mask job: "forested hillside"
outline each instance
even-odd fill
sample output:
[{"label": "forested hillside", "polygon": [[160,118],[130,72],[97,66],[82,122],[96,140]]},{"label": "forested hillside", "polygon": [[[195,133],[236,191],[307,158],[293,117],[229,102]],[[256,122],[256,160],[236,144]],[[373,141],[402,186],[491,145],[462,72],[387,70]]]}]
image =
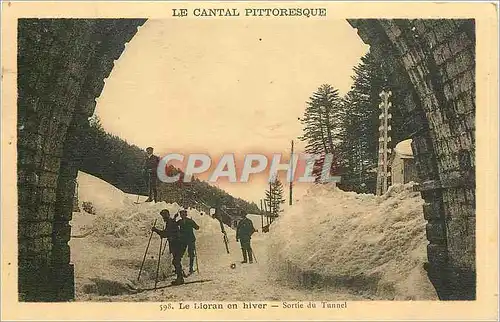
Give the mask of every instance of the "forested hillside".
[{"label": "forested hillside", "polygon": [[[144,150],[116,136],[106,132],[101,125],[98,117],[94,116],[90,121],[90,126],[82,137],[81,144],[82,157],[80,170],[104,180],[125,192],[143,195],[147,194],[147,187],[145,178],[143,177],[142,166],[145,155]],[[168,183],[158,182],[158,194],[159,200],[171,203],[176,202],[187,207],[193,207],[203,204],[213,207],[218,206],[229,208],[238,208],[250,213],[258,213],[259,209],[255,203],[249,203],[242,199],[234,197],[222,190],[198,179],[194,179],[191,183],[180,182]],[[179,173],[183,172],[170,166],[169,171]]]}]

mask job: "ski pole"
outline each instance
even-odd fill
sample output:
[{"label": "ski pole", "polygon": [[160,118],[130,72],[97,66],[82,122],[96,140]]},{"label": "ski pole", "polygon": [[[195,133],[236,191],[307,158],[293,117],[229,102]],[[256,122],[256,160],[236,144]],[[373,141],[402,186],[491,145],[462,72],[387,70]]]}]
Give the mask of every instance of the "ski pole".
[{"label": "ski pole", "polygon": [[147,179],[148,185],[148,199],[152,198],[151,197],[151,172],[150,174],[148,170],[148,175]]},{"label": "ski pole", "polygon": [[169,239],[166,239],[164,247],[162,253],[163,256],[165,251],[165,250],[167,246],[168,240]]},{"label": "ski pole", "polygon": [[224,234],[223,237],[223,239],[227,253],[228,254],[230,253],[228,243],[229,242],[226,234]]},{"label": "ski pole", "polygon": [[194,249],[196,264],[196,270],[199,275],[199,269],[198,258],[196,246],[196,242],[194,245]]},{"label": "ski pole", "polygon": [[162,238],[160,238],[159,249],[157,265],[156,271],[155,284],[155,290],[157,287],[159,272],[160,262],[162,250],[163,242],[162,243]]},{"label": "ski pole", "polygon": [[253,258],[258,265],[258,262],[252,247],[250,247],[250,248]]},{"label": "ski pole", "polygon": [[[152,229],[150,235],[149,239],[144,255],[140,269],[139,274],[137,280],[139,281],[145,261],[147,254],[147,252],[149,248],[153,233]],[[155,219],[153,226],[154,228],[156,225],[157,219]]]}]

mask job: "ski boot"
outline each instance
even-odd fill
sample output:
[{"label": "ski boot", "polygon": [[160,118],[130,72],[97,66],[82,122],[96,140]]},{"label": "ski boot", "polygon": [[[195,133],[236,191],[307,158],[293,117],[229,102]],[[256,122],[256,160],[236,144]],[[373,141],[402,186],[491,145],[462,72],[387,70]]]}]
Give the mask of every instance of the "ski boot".
[{"label": "ski boot", "polygon": [[247,255],[246,250],[242,249],[243,259],[244,260],[240,262],[243,264],[248,262],[247,259]]},{"label": "ski boot", "polygon": [[178,278],[170,283],[173,285],[180,285],[184,284],[184,278],[182,277],[178,277]]}]

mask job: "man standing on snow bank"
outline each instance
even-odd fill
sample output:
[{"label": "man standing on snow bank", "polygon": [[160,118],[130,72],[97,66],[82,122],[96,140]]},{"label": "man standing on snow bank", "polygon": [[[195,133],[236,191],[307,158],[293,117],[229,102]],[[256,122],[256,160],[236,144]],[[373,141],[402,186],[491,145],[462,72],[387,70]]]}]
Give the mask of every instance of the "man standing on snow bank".
[{"label": "man standing on snow bank", "polygon": [[240,263],[247,263],[247,253],[248,255],[248,260],[251,265],[253,262],[253,258],[251,244],[250,242],[252,234],[256,231],[251,220],[247,218],[247,214],[244,212],[242,212],[243,219],[239,222],[237,226],[236,237],[236,242],[240,241],[243,257],[243,261]]},{"label": "man standing on snow bank", "polygon": [[153,154],[153,148],[151,147],[146,148],[147,155],[143,165],[143,171],[146,175],[148,184],[149,192],[149,196],[146,202],[150,202],[152,201],[157,202],[157,168],[160,161],[158,157]]},{"label": "man standing on snow bank", "polygon": [[178,223],[180,228],[180,237],[182,245],[182,257],[187,247],[189,259],[189,274],[194,273],[194,263],[196,254],[195,253],[195,248],[196,238],[193,230],[199,230],[199,225],[192,219],[187,217],[187,210],[180,210],[181,219]]}]

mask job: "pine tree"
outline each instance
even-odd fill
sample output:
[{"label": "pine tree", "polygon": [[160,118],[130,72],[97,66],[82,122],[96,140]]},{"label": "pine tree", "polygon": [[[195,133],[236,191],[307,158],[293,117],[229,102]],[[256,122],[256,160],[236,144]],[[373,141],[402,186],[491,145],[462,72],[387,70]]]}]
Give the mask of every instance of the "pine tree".
[{"label": "pine tree", "polygon": [[[327,84],[323,84],[312,95],[309,99],[304,115],[300,120],[303,125],[303,135],[298,138],[306,143],[305,149],[307,153],[322,155],[321,159],[316,162],[313,171],[313,175],[319,180],[321,176],[321,171],[324,161],[325,154],[333,154],[335,160],[337,148],[340,142],[341,129],[343,112],[342,100],[338,93],[338,90]],[[338,165],[335,161],[330,170],[334,171]]]},{"label": "pine tree", "polygon": [[271,182],[268,188],[265,193],[266,197],[265,200],[269,208],[267,209],[272,217],[278,217],[280,212],[281,206],[285,201],[284,196],[283,198],[284,192],[284,188],[282,183],[276,176]]}]

